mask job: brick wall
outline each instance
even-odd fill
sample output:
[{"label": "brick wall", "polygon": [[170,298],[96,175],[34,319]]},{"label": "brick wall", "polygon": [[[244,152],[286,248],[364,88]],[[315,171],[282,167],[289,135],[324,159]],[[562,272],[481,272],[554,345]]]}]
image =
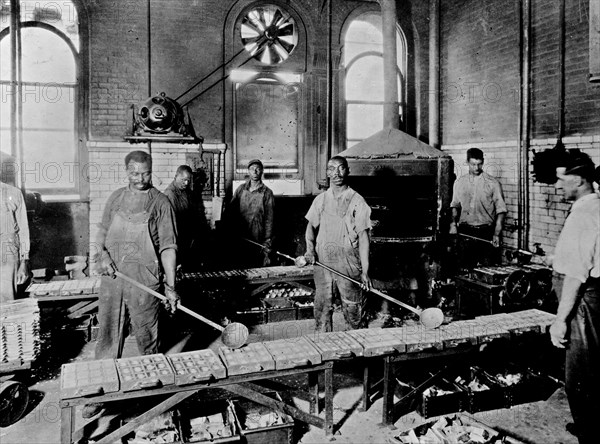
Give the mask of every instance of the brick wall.
[{"label": "brick wall", "polygon": [[[519,12],[520,2],[512,0],[462,0],[442,3],[442,86],[442,144],[483,143],[517,138],[519,95],[519,35],[520,31]],[[531,61],[531,130],[534,138],[556,137],[558,121],[558,35],[559,17],[558,2],[554,0],[532,0]],[[594,135],[600,132],[600,85],[588,83],[588,34],[589,2],[566,0],[565,79],[565,135]]]},{"label": "brick wall", "polygon": [[451,2],[442,2],[441,13],[441,96],[442,122],[441,139],[443,145],[470,142],[478,143],[517,137],[519,69],[518,20],[518,2],[510,0],[464,0]]},{"label": "brick wall", "polygon": [[[571,204],[563,201],[561,192],[557,191],[553,185],[539,184],[530,179],[529,188],[530,235],[529,249],[533,250],[536,243],[548,254],[552,254]],[[485,153],[484,170],[499,179],[502,185],[508,209],[503,236],[504,244],[510,247],[516,248],[518,236],[517,225],[518,213],[518,176],[517,141],[494,142],[477,144]],[[596,165],[600,164],[600,135],[594,136],[579,136],[564,138],[563,142],[567,149],[579,148],[591,156]],[[474,145],[444,145],[442,149],[453,157],[455,164],[455,172],[458,177],[468,173],[466,161],[466,150]],[[537,152],[554,147],[557,139],[533,139],[531,145],[531,149]],[[530,152],[530,159],[534,154]]]}]

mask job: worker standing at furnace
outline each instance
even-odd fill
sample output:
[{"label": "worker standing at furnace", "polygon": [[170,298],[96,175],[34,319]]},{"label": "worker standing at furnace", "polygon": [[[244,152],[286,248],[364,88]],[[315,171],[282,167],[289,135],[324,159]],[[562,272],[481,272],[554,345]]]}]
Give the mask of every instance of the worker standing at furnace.
[{"label": "worker standing at furnace", "polygon": [[340,296],[344,317],[350,328],[357,329],[365,326],[365,298],[363,290],[370,290],[372,285],[369,274],[370,230],[372,226],[370,218],[371,210],[362,196],[348,186],[347,181],[350,171],[347,160],[340,156],[333,156],[327,164],[327,174],[330,184],[329,189],[315,198],[306,216],[308,222],[306,230],[306,249],[305,257],[308,263],[312,263],[316,260],[360,282],[360,286],[340,277],[321,267],[314,267],[314,277],[316,290],[314,311],[315,321],[315,330],[327,332],[332,331],[333,300],[336,293]]},{"label": "worker standing at furnace", "polygon": [[[130,324],[136,339],[139,353],[143,355],[159,353],[159,321],[160,303],[158,299],[115,275],[115,270],[165,295],[169,302],[169,310],[175,312],[179,297],[175,289],[175,280],[177,245],[175,218],[172,207],[166,196],[151,185],[152,159],[148,153],[141,151],[131,151],[125,158],[125,166],[129,185],[113,192],[106,204],[98,230],[91,258],[91,275],[102,275],[98,309],[99,335],[95,351],[95,359],[113,359],[121,357],[128,324]],[[101,411],[102,405],[90,404],[83,409],[83,418],[90,418]]]},{"label": "worker standing at furnace", "polygon": [[479,148],[469,148],[467,152],[468,174],[459,177],[454,184],[451,206],[452,216],[449,233],[453,235],[459,235],[459,266],[463,268],[471,268],[478,265],[493,265],[499,263],[500,257],[501,234],[507,210],[500,182],[494,177],[483,171],[484,155]]},{"label": "worker standing at furnace", "polygon": [[248,179],[235,190],[226,215],[229,228],[234,237],[248,239],[263,245],[266,248],[260,249],[242,240],[239,244],[238,252],[239,266],[243,268],[261,267],[270,265],[270,259],[269,255],[273,240],[274,216],[274,196],[272,190],[264,184],[262,180],[264,169],[263,163],[258,159],[253,159],[248,164]]},{"label": "worker standing at furnace", "polygon": [[593,190],[594,164],[586,153],[569,154],[565,167],[557,168],[558,179],[556,187],[562,191],[566,200],[574,202],[564,224],[555,249],[553,263],[554,271],[564,277],[556,319],[550,329],[551,342],[558,348],[566,348],[565,367],[565,388],[575,427],[567,425],[567,429],[577,436],[580,444],[596,443],[598,438],[598,428],[597,423],[600,416],[600,198]]}]

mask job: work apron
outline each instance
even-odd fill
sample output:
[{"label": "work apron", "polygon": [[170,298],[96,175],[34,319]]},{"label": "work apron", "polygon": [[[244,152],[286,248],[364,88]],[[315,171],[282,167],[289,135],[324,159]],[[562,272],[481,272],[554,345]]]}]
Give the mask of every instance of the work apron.
[{"label": "work apron", "polygon": [[2,193],[2,202],[0,206],[0,222],[2,225],[0,228],[1,256],[0,261],[0,303],[13,301],[17,293],[16,276],[20,261],[20,250],[18,228],[14,216],[16,209],[16,204],[13,200],[9,199],[6,193]]},{"label": "work apron", "polygon": [[[132,331],[135,335],[139,352],[144,355],[158,353],[158,323],[160,303],[157,298],[119,278],[103,276],[102,281],[98,317],[100,329],[96,350],[96,359],[113,359],[121,357],[129,320]],[[148,228],[149,215],[147,211],[130,214],[118,207],[106,236],[105,246],[115,263],[117,270],[152,289],[158,291],[160,286],[160,270],[158,260]],[[123,203],[122,197],[119,206]]]},{"label": "work apron", "polygon": [[[319,230],[316,245],[316,250],[318,261],[360,282],[361,276],[361,267],[358,243],[358,234],[353,232],[354,225],[348,210],[357,193],[352,190],[343,199],[330,201],[334,205],[327,205],[327,199],[323,200],[320,216]],[[339,294],[345,320],[352,329],[362,328],[364,323],[364,306],[365,298],[360,287],[345,279],[340,277],[321,267],[315,266],[314,271],[315,288],[316,286],[314,313],[316,331],[327,332],[332,331],[332,324],[333,302],[335,295]]]},{"label": "work apron", "polygon": [[565,374],[566,378],[566,391],[571,411],[581,444],[597,442],[598,436],[597,424],[600,419],[600,278],[590,278],[582,289],[583,293],[570,324],[569,343],[566,352]]}]

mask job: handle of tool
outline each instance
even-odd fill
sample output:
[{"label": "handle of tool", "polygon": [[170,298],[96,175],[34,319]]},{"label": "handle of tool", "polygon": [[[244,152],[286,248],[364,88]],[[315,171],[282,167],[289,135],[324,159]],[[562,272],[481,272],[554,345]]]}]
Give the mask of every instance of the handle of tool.
[{"label": "handle of tool", "polygon": [[475,240],[482,242],[492,244],[493,246],[493,242],[489,240],[483,239],[473,236],[461,233],[459,233],[460,236]]},{"label": "handle of tool", "polygon": [[[115,271],[115,275],[121,278],[135,286],[145,291],[163,301],[169,301],[165,296],[129,277],[118,271]],[[180,310],[205,323],[222,332],[225,328],[191,310],[187,308],[180,304],[176,306]]]},{"label": "handle of tool", "polygon": [[[243,240],[248,242],[259,247],[263,249],[267,249],[267,247],[261,244],[246,238],[242,238]],[[278,251],[276,251],[272,250],[278,255],[281,256],[290,260],[295,261],[295,258],[285,254]]]},{"label": "handle of tool", "polygon": [[[391,302],[401,306],[419,315],[420,315],[421,311],[407,304],[401,302],[378,290],[371,288],[369,291]],[[327,270],[360,286],[362,283],[340,272],[317,261],[315,261],[315,264]]]}]

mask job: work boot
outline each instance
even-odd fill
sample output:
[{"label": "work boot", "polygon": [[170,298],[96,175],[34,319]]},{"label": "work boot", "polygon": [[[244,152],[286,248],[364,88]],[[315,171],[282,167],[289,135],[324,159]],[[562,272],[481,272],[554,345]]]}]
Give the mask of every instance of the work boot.
[{"label": "work boot", "polygon": [[104,408],[104,404],[102,403],[91,403],[84,406],[82,412],[82,418],[87,419],[89,419],[95,416],[101,412]]}]

